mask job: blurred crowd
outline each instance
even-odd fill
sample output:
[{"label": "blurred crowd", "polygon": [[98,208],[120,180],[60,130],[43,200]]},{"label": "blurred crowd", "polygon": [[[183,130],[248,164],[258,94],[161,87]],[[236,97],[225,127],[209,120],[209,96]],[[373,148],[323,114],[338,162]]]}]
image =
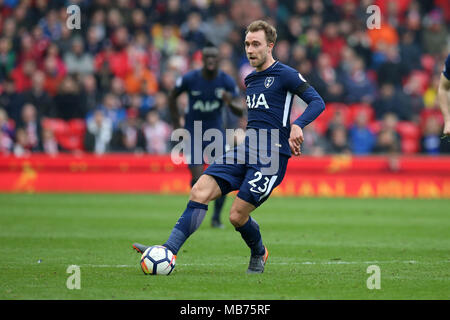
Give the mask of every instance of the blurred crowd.
[{"label": "blurred crowd", "polygon": [[[246,58],[243,45],[245,27],[253,20],[264,19],[277,27],[278,39],[273,53],[276,59],[297,69],[321,95],[327,104],[327,110],[314,123],[306,127],[303,153],[312,155],[333,154],[413,153],[436,154],[450,152],[449,142],[440,138],[443,122],[438,109],[437,90],[440,75],[450,48],[449,40],[450,4],[447,0],[361,0],[261,0],[91,0],[66,1],[52,0],[0,0],[0,152],[21,155],[37,152],[54,154],[79,150],[101,154],[107,152],[135,152],[162,154],[170,152],[171,126],[168,105],[168,95],[179,76],[192,69],[201,68],[201,50],[208,41],[220,48],[221,60],[220,68],[235,78],[244,93],[243,79],[252,70]],[[71,4],[79,5],[81,14],[81,29],[67,28],[67,7]],[[381,29],[369,29],[367,7],[373,4],[378,5],[381,11]],[[227,128],[245,127],[245,120],[228,116],[228,110],[224,109]],[[293,104],[292,121],[302,112],[306,106],[299,98]],[[182,96],[178,101],[181,111],[187,107],[187,96]]]}]

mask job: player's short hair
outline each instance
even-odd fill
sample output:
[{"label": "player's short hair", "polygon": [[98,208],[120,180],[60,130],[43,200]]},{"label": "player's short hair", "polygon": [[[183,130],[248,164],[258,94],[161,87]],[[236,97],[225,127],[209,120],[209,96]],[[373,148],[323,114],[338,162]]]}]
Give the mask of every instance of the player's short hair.
[{"label": "player's short hair", "polygon": [[273,43],[275,44],[277,37],[277,32],[275,28],[271,25],[265,21],[261,20],[257,20],[253,22],[247,27],[245,34],[247,35],[248,32],[256,32],[260,30],[264,31],[266,37],[266,41],[269,43]]}]

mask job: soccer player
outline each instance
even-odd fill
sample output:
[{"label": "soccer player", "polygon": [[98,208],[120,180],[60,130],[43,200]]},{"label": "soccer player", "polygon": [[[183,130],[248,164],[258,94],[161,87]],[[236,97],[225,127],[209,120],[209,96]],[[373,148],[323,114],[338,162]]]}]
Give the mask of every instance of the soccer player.
[{"label": "soccer player", "polygon": [[450,137],[450,100],[449,96],[450,92],[450,53],[446,59],[443,72],[440,77],[438,92],[438,96],[440,108],[444,118],[444,124],[443,135],[449,137]]},{"label": "soccer player", "polygon": [[[201,144],[201,150],[202,154],[208,142],[196,141],[193,139],[194,135],[194,125],[195,121],[201,121],[201,136],[207,130],[213,128],[223,131],[222,137],[225,137],[223,125],[222,113],[222,109],[224,105],[228,106],[232,112],[238,116],[243,116],[243,109],[239,100],[239,89],[232,77],[219,69],[219,52],[217,48],[208,43],[202,51],[203,68],[191,71],[177,79],[175,87],[169,97],[169,106],[174,129],[181,128],[180,117],[177,105],[177,98],[182,92],[187,92],[189,96],[189,104],[188,109],[184,117],[184,127],[189,133],[191,137],[190,144],[185,150],[188,154],[185,154],[191,174],[191,187],[197,182],[204,170],[205,159],[201,157],[200,161],[195,162],[192,155],[196,144]],[[223,228],[220,217],[226,196],[223,195],[215,200],[214,212],[211,222],[212,227],[219,228]],[[224,148],[220,153],[225,153],[225,139],[221,142]]]},{"label": "soccer player", "polygon": [[[268,251],[262,240],[259,225],[250,214],[267,200],[274,188],[280,184],[284,176],[291,153],[297,156],[301,154],[300,148],[303,141],[303,128],[315,119],[325,108],[324,102],[315,89],[308,84],[299,72],[275,60],[272,55],[277,35],[274,27],[262,20],[253,21],[247,28],[245,39],[245,49],[248,60],[255,70],[245,78],[248,113],[247,132],[256,132],[260,138],[267,132],[267,139],[259,139],[260,144],[256,145],[250,141],[251,137],[247,134],[245,142],[225,154],[220,160],[216,159],[214,163],[208,167],[192,189],[187,207],[177,222],[164,246],[176,255],[183,244],[193,232],[198,229],[205,215],[209,202],[234,190],[239,190],[232,204],[229,217],[230,221],[250,249],[250,260],[247,273],[262,273],[268,258]],[[309,105],[302,114],[290,125],[290,113],[293,95],[297,95]],[[271,159],[278,159],[274,170],[267,170],[267,162],[263,162],[264,152],[270,150]],[[239,161],[239,153],[243,147],[245,152],[245,162]],[[148,247],[135,243],[134,248],[142,252]],[[257,148],[257,161],[251,161]],[[236,160],[231,163],[223,159]]]}]

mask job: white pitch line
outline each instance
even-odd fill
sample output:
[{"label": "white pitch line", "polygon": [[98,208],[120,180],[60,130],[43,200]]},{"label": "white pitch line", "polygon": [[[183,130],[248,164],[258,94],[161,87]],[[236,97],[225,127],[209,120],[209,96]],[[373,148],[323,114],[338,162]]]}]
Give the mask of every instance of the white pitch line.
[{"label": "white pitch line", "polygon": [[[449,263],[450,260],[439,261],[431,262],[422,262],[414,260],[409,260],[403,261],[393,260],[391,261],[332,261],[314,262],[310,261],[300,262],[268,262],[272,265],[342,265],[375,264],[391,264],[395,263],[412,264],[436,264]],[[134,268],[138,266],[138,264],[130,265],[124,265],[90,264],[83,264],[79,266],[82,267],[105,268]],[[221,263],[180,263],[177,265],[184,266],[217,266],[230,265],[228,262],[227,264]],[[239,264],[246,264],[244,263],[236,263]]]}]

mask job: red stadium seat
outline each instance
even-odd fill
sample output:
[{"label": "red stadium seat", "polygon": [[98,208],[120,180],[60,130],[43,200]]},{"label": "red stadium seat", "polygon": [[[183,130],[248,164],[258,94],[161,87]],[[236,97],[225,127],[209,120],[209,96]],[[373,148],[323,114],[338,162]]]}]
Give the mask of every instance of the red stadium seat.
[{"label": "red stadium seat", "polygon": [[348,125],[352,125],[354,122],[356,117],[359,112],[366,112],[368,115],[368,121],[371,122],[375,119],[375,114],[373,109],[369,104],[361,103],[354,103],[356,104],[351,104],[349,107],[348,118],[347,116]]},{"label": "red stadium seat", "polygon": [[397,126],[397,129],[401,137],[401,146],[402,152],[406,154],[417,153],[420,148],[420,140],[421,134],[419,125],[413,122],[407,121],[400,121]]},{"label": "red stadium seat", "polygon": [[47,129],[52,130],[57,141],[64,149],[69,150],[83,150],[83,140],[86,127],[84,119],[73,119],[66,121],[56,118],[47,118],[42,121],[42,126]]}]

